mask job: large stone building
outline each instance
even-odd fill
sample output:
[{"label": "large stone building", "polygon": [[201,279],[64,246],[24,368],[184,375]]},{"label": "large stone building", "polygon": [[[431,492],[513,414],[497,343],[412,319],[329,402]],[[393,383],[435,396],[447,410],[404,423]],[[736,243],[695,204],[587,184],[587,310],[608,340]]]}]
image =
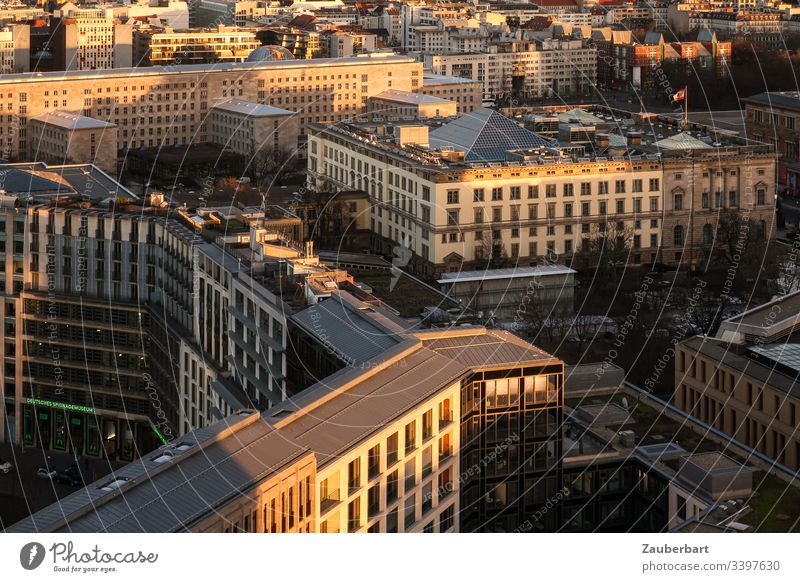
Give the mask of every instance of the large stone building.
[{"label": "large stone building", "polygon": [[309,122],[339,122],[364,112],[367,98],[390,88],[414,92],[422,86],[422,65],[410,58],[392,55],[373,55],[343,59],[320,59],[312,62],[280,61],[225,63],[206,66],[183,66],[7,75],[0,77],[0,92],[5,115],[0,116],[0,150],[7,159],[20,159],[28,150],[27,121],[32,117],[57,111],[79,114],[114,124],[118,129],[117,151],[209,141],[208,113],[215,104],[234,99],[284,108],[297,112],[300,125],[300,146],[304,143],[305,128]]},{"label": "large stone building", "polygon": [[60,111],[55,111],[31,118],[29,124],[28,157],[29,161],[40,161],[49,164],[64,164],[77,162],[82,163],[87,162],[92,163],[104,171],[112,175],[117,171],[117,128],[113,124],[92,118]]},{"label": "large stone building", "polygon": [[297,148],[299,129],[297,115],[292,111],[256,103],[230,100],[214,105],[210,111],[210,141],[223,146],[244,156],[249,160],[260,151],[276,153],[283,152],[293,154]]},{"label": "large stone building", "polygon": [[311,186],[369,192],[372,201],[371,224],[376,250],[390,255],[399,244],[412,250],[411,266],[426,274],[485,268],[489,259],[503,257],[521,265],[536,265],[544,256],[570,256],[591,245],[592,240],[611,235],[625,238],[627,260],[634,264],[662,262],[694,266],[712,247],[717,214],[725,207],[744,212],[761,227],[764,237],[773,237],[775,155],[768,146],[728,139],[725,143],[699,139],[680,131],[674,120],[660,119],[660,132],[671,122],[673,135],[661,139],[644,131],[654,132],[652,121],[619,124],[629,128],[625,135],[605,134],[583,145],[571,143],[564,148],[529,131],[493,110],[479,109],[437,128],[398,126],[389,134],[368,126],[314,127],[308,159]]},{"label": "large stone building", "polygon": [[723,322],[715,337],[696,336],[681,342],[677,347],[675,361],[675,404],[686,412],[794,471],[800,469],[800,439],[797,429],[800,418],[800,343],[797,338],[800,327],[800,291],[750,310]]}]

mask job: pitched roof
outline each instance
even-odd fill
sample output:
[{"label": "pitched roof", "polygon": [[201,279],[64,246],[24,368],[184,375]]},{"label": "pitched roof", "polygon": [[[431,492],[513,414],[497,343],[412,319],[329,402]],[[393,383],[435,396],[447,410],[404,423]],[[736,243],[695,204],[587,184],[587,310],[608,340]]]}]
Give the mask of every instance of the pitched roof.
[{"label": "pitched roof", "polygon": [[684,132],[682,132],[653,143],[658,148],[671,150],[682,149],[701,149],[710,148],[710,145]]},{"label": "pitched roof", "polygon": [[430,132],[429,141],[432,148],[452,148],[465,153],[465,161],[479,162],[504,161],[508,151],[549,146],[551,143],[494,110],[486,108],[480,108],[462,116]]}]

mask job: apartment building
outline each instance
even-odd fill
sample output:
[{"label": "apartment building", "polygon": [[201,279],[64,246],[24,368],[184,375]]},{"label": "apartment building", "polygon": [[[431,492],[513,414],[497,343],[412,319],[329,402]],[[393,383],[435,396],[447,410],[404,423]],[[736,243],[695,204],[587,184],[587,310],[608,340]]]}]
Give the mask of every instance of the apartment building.
[{"label": "apartment building", "polygon": [[122,150],[204,142],[209,140],[208,112],[215,104],[232,99],[252,102],[297,111],[300,124],[300,139],[303,143],[305,128],[309,122],[336,122],[348,119],[364,111],[368,97],[390,88],[413,92],[422,86],[422,65],[410,58],[392,55],[372,55],[341,59],[319,59],[312,63],[291,61],[228,63],[205,66],[196,65],[55,73],[5,75],[0,78],[1,105],[5,114],[0,117],[0,137],[3,155],[8,159],[18,159],[28,151],[27,119],[55,111],[65,111],[115,124],[119,130],[117,149]]},{"label": "apartment building", "polygon": [[55,12],[51,23],[54,70],[62,71],[108,69],[132,66],[132,25],[116,22],[112,9],[103,9],[83,8],[67,3]]},{"label": "apartment building", "polygon": [[[294,398],[263,413],[242,412],[143,458],[141,464],[128,465],[115,475],[127,499],[138,497],[143,503],[119,504],[100,487],[90,486],[91,503],[75,494],[75,505],[64,499],[59,507],[72,507],[67,524],[55,505],[10,528],[15,531],[80,530],[96,516],[121,509],[127,516],[109,521],[108,531],[393,532],[513,531],[548,500],[547,490],[560,481],[563,363],[507,332],[477,328],[402,333],[393,347],[376,357],[372,368],[348,368]],[[157,509],[178,494],[182,501],[170,512]],[[144,470],[149,476],[147,489],[139,485]],[[216,484],[213,496],[201,493]],[[220,470],[228,463],[237,470]]]},{"label": "apartment building", "polygon": [[30,30],[29,26],[22,24],[11,24],[3,27],[0,31],[0,74],[14,73],[25,72],[30,70]]},{"label": "apartment building", "polygon": [[675,362],[675,404],[686,412],[794,471],[800,469],[800,438],[797,433],[800,408],[798,389],[800,378],[800,345],[797,340],[800,327],[800,293],[793,293],[747,311],[723,322],[715,337],[693,337],[682,342],[677,346]]},{"label": "apartment building", "polygon": [[663,64],[674,63],[690,63],[696,68],[713,70],[722,75],[726,74],[726,67],[733,54],[733,43],[729,41],[720,41],[714,32],[705,30],[697,33],[697,41],[690,41],[670,43],[665,42],[663,34],[658,32],[647,33],[643,43],[638,42],[629,31],[605,29],[593,29],[592,35],[597,51],[598,82],[606,87],[627,90],[632,86],[645,91],[664,90],[659,84],[663,81],[659,74],[664,75],[660,68]]},{"label": "apartment building", "polygon": [[595,48],[583,40],[552,38],[539,41],[515,41],[504,47],[492,46],[488,52],[463,54],[425,54],[425,67],[438,75],[461,77],[483,82],[484,95],[495,97],[515,95],[519,98],[539,98],[557,95],[564,96],[581,95],[591,90],[596,81],[597,57]]},{"label": "apartment building", "polygon": [[204,64],[222,62],[244,62],[253,50],[261,46],[261,42],[257,39],[254,31],[225,26],[220,24],[217,28],[185,31],[176,31],[171,27],[139,26],[133,32],[133,65],[144,66]]},{"label": "apartment building", "polygon": [[745,123],[748,137],[754,140],[771,144],[774,150],[780,154],[778,165],[778,183],[794,195],[800,192],[800,140],[797,129],[800,125],[800,92],[770,92],[755,95],[743,99],[746,115]]}]

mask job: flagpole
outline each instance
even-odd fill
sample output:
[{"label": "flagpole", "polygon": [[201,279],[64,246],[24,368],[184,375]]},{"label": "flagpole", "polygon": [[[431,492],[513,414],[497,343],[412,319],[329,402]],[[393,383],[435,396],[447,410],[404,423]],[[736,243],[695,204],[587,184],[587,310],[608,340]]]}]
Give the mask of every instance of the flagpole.
[{"label": "flagpole", "polygon": [[688,84],[684,89],[684,129],[688,129]]}]

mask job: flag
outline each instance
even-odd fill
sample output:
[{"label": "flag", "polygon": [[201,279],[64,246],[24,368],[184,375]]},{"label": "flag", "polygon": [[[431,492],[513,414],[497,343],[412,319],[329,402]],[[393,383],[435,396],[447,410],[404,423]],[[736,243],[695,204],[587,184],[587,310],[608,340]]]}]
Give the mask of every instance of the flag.
[{"label": "flag", "polygon": [[686,97],[687,86],[678,91],[672,96],[672,100],[675,101],[685,101]]}]

